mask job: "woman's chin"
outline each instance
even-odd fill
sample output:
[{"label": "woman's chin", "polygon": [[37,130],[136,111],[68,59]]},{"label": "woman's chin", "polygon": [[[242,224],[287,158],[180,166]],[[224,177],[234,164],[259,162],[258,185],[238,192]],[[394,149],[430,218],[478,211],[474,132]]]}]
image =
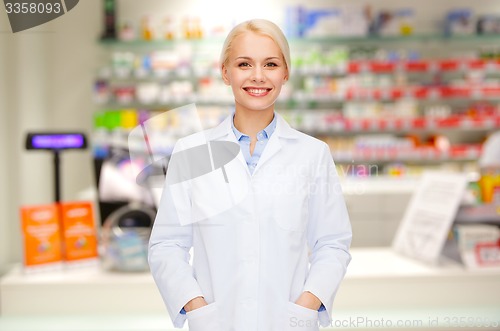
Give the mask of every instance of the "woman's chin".
[{"label": "woman's chin", "polygon": [[241,107],[248,110],[253,111],[265,111],[270,109],[274,109],[275,100],[271,101],[265,102],[247,102],[241,103],[235,102]]}]

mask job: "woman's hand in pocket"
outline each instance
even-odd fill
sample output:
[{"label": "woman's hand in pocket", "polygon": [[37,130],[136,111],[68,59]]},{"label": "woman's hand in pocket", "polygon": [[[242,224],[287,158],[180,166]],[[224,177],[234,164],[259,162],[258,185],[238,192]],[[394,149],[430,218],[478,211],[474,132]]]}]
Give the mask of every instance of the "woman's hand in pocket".
[{"label": "woman's hand in pocket", "polygon": [[317,310],[321,307],[321,302],[319,298],[318,298],[313,294],[311,292],[305,291],[300,296],[296,301],[295,304],[299,305],[312,310]]},{"label": "woman's hand in pocket", "polygon": [[208,304],[202,296],[201,296],[194,298],[187,303],[184,307],[185,311],[188,312],[202,307],[208,305]]}]

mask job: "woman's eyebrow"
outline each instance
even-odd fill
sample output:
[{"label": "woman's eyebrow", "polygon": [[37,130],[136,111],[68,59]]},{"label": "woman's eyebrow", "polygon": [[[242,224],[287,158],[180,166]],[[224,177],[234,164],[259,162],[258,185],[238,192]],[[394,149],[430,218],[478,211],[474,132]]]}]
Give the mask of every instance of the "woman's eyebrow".
[{"label": "woman's eyebrow", "polygon": [[[240,56],[235,58],[237,59],[235,60],[240,59],[252,60],[252,58],[250,57],[244,56]],[[279,61],[279,57],[268,57],[263,60],[265,60],[278,59]]]}]

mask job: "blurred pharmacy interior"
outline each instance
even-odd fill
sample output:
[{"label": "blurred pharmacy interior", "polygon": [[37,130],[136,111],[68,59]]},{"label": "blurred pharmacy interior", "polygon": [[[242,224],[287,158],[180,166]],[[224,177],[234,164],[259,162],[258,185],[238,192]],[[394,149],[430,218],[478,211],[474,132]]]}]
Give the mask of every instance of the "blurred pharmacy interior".
[{"label": "blurred pharmacy interior", "polygon": [[[177,138],[187,135],[188,119],[170,110],[195,103],[202,128],[214,127],[233,110],[232,92],[220,79],[218,57],[225,35],[237,23],[250,18],[266,18],[278,24],[288,37],[292,55],[291,83],[285,85],[275,107],[294,128],[324,140],[330,147],[341,181],[353,229],[352,261],[335,301],[331,329],[500,329],[500,1],[464,0],[368,0],[252,1],[243,5],[235,1],[83,0],[61,17],[27,30],[13,34],[7,13],[0,12],[0,282],[0,331],[175,330],[147,267],[145,248],[160,192],[161,166],[153,164],[155,180],[137,184],[137,167],[149,165],[147,159],[130,160],[134,150],[145,146],[129,137],[140,123],[148,123],[149,147],[168,157]],[[57,226],[57,233],[47,232]]]}]

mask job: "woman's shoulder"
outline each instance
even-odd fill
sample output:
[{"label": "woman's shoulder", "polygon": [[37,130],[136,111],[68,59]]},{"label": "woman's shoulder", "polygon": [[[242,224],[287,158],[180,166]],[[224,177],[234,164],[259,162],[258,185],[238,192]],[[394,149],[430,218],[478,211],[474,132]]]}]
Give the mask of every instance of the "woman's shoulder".
[{"label": "woman's shoulder", "polygon": [[295,131],[299,139],[299,143],[303,144],[304,145],[308,148],[318,151],[322,151],[328,146],[325,141],[322,140],[316,137],[298,130],[293,128],[290,129],[294,131]]},{"label": "woman's shoulder", "polygon": [[326,143],[318,138],[298,130],[292,127],[283,117],[278,114],[278,118],[282,125],[283,131],[286,136],[290,137],[297,138],[299,144],[305,145],[309,148],[317,148],[322,149],[325,147]]},{"label": "woman's shoulder", "polygon": [[175,150],[183,150],[189,148],[195,147],[200,145],[207,144],[208,141],[207,138],[209,134],[211,129],[208,129],[201,131],[189,134],[189,135],[179,138],[176,142],[175,146],[176,146]]}]

